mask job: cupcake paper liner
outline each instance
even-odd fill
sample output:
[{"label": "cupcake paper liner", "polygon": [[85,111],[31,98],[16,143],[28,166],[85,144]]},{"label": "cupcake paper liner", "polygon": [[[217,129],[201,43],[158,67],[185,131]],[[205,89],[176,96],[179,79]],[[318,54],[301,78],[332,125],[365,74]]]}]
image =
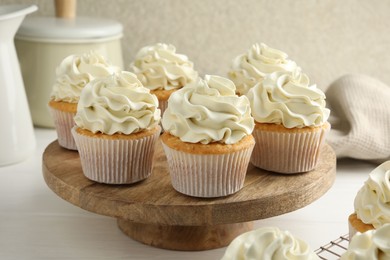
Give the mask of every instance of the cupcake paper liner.
[{"label": "cupcake paper liner", "polygon": [[49,109],[54,121],[54,123],[56,130],[58,138],[58,142],[60,146],[70,150],[77,150],[77,147],[71,132],[72,127],[75,125],[74,119],[73,119],[76,114],[76,113],[67,112],[59,110],[56,109],[49,106]]},{"label": "cupcake paper liner", "polygon": [[161,116],[163,116],[163,114],[167,108],[168,104],[168,100],[159,100],[159,107],[161,111]]},{"label": "cupcake paper liner", "polygon": [[301,132],[297,133],[279,132],[268,131],[255,128],[253,133],[256,143],[251,158],[251,163],[256,167],[270,171],[289,174],[294,173],[306,172],[314,169],[318,161],[321,148],[324,143],[325,137],[329,130],[329,128],[326,129],[320,128],[316,131],[310,132]]},{"label": "cupcake paper liner", "polygon": [[235,193],[240,190],[243,186],[253,146],[247,148],[230,154],[191,154],[176,150],[169,147],[163,143],[163,147],[166,154],[171,178],[172,186],[179,192],[190,196],[199,197],[220,197]]},{"label": "cupcake paper liner", "polygon": [[89,179],[100,183],[113,184],[128,184],[137,182],[145,179],[149,177],[151,173],[153,164],[153,158],[156,142],[160,134],[161,128],[158,126],[160,130],[151,135],[136,139],[106,139],[93,137],[80,134],[76,131],[77,125],[72,130],[79,152],[83,173]]}]

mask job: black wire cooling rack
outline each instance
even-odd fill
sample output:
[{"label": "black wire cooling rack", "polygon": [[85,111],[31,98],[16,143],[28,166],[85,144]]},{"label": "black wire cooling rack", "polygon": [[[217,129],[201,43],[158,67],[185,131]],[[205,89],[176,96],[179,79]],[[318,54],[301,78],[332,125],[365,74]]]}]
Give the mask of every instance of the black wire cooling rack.
[{"label": "black wire cooling rack", "polygon": [[318,248],[315,252],[319,257],[320,259],[327,260],[335,260],[339,259],[342,254],[347,251],[349,242],[349,235],[347,234],[342,236],[341,236],[337,239],[336,239],[325,245]]}]

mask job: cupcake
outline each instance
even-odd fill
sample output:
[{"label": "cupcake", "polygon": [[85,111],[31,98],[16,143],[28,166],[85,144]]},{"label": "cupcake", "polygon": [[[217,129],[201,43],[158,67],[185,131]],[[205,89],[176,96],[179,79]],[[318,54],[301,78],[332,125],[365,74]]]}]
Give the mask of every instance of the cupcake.
[{"label": "cupcake", "polygon": [[357,232],[363,233],[368,230],[377,229],[386,224],[390,224],[390,161],[386,161],[380,165],[370,173],[368,178],[357,194],[354,201],[354,206],[355,212],[349,216],[348,220],[349,224],[349,232],[350,238]]},{"label": "cupcake", "polygon": [[138,182],[150,176],[153,163],[154,148],[161,131],[159,124],[160,118],[160,112],[157,98],[141,84],[133,73],[123,71],[104,78],[96,79],[87,84],[81,93],[77,108],[77,113],[74,118],[76,125],[71,129],[79,152],[83,173],[87,178],[97,182],[111,184],[126,184]]},{"label": "cupcake", "polygon": [[71,129],[74,125],[74,121],[73,118],[76,113],[77,107],[77,103],[79,99],[81,91],[84,87],[87,84],[94,79],[109,76],[120,69],[111,65],[101,56],[93,51],[88,52],[80,55],[71,55],[65,58],[59,65],[56,70],[56,81],[53,87],[49,104],[49,110],[54,120],[54,124],[57,132],[59,145],[65,148],[73,150],[77,150],[76,146],[71,133]]},{"label": "cupcake", "polygon": [[293,173],[306,172],[314,169],[318,161],[320,151],[325,139],[326,134],[330,129],[330,125],[327,121],[330,111],[325,106],[325,94],[314,85],[309,85],[309,78],[298,69],[293,72],[275,72],[267,75],[262,82],[250,89],[246,95],[250,101],[252,112],[255,122],[255,128],[253,133],[256,143],[251,159],[251,163],[256,167],[275,172],[288,174]]},{"label": "cupcake", "polygon": [[130,64],[130,71],[134,72],[145,87],[151,90],[151,93],[156,95],[159,101],[159,107],[161,110],[162,115],[167,107],[167,101],[172,93],[186,85],[195,81],[199,74],[193,69],[193,64],[186,55],[176,53],[176,49],[173,45],[160,43],[157,44],[144,47],[139,50],[135,57],[135,61]]},{"label": "cupcake", "polygon": [[343,254],[341,256],[340,260],[390,260],[390,224],[386,224],[375,230],[370,230],[363,233],[358,232],[355,236],[351,238],[347,251]]},{"label": "cupcake", "polygon": [[238,260],[236,259],[244,260],[261,259],[284,260],[294,259],[307,260],[318,260],[320,259],[314,252],[306,242],[293,236],[290,232],[281,230],[275,227],[265,227],[244,233],[234,239],[227,248],[224,255],[221,260]]},{"label": "cupcake", "polygon": [[287,71],[292,72],[297,68],[297,64],[293,61],[288,59],[288,55],[280,50],[274,49],[269,47],[263,43],[260,44],[256,43],[245,53],[236,57],[232,63],[232,69],[228,73],[228,77],[235,83],[237,90],[236,90],[239,95],[245,95],[251,87],[262,81],[267,74],[278,71]]},{"label": "cupcake", "polygon": [[179,192],[188,195],[198,197],[220,197],[235,193],[242,188],[254,143],[252,134],[254,122],[250,114],[250,107],[248,99],[244,96],[238,97],[235,93],[235,87],[233,82],[223,77],[207,75],[204,80],[200,78],[195,82],[173,93],[168,101],[168,106],[162,120],[162,125],[165,131],[161,138],[166,155],[173,187]]}]

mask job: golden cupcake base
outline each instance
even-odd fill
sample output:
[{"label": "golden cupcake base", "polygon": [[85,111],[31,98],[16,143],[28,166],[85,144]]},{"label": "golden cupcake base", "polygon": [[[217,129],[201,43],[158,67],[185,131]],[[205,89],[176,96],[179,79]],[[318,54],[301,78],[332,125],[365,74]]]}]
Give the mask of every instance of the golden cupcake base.
[{"label": "golden cupcake base", "polygon": [[373,225],[364,223],[358,218],[356,213],[352,213],[348,218],[349,233],[349,237],[351,240],[353,236],[358,232],[363,233],[369,230],[375,229]]}]

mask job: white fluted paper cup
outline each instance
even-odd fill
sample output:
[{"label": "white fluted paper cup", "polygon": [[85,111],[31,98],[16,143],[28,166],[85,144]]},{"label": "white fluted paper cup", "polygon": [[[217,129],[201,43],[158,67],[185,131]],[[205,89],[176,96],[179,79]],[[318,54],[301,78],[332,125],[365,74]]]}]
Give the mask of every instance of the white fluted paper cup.
[{"label": "white fluted paper cup", "polygon": [[100,183],[113,184],[128,184],[138,182],[147,178],[151,175],[155,146],[161,131],[160,125],[151,130],[147,130],[146,135],[142,135],[138,138],[125,137],[121,138],[105,138],[103,134],[95,135],[91,133],[87,135],[80,132],[77,126],[71,129],[79,151],[82,168],[84,175],[89,179]]},{"label": "white fluted paper cup", "polygon": [[189,153],[171,148],[163,142],[163,146],[167,159],[172,185],[175,190],[186,195],[197,197],[209,198],[226,196],[237,192],[242,189],[244,182],[251,154],[254,146],[254,142],[245,148],[231,153],[215,154],[199,154]]},{"label": "white fluted paper cup", "polygon": [[168,100],[159,100],[159,108],[161,111],[161,115],[163,115],[163,114],[167,108],[168,104]]},{"label": "white fluted paper cup", "polygon": [[158,97],[159,106],[158,106],[161,111],[161,116],[163,115],[168,106],[168,100],[171,94],[178,90],[177,88],[169,90],[160,89],[156,89],[151,91],[152,94],[156,95],[157,99]]},{"label": "white fluted paper cup", "polygon": [[50,106],[49,105],[49,110],[54,122],[55,128],[57,133],[58,141],[58,142],[60,146],[70,150],[77,150],[77,147],[73,137],[71,131],[75,124],[74,119],[74,115],[75,117],[76,113],[59,110]]},{"label": "white fluted paper cup", "polygon": [[255,127],[253,133],[256,143],[251,158],[251,163],[256,167],[270,171],[281,173],[289,174],[306,172],[315,169],[318,161],[320,152],[325,140],[325,138],[330,129],[330,124],[327,123],[321,127],[302,129],[286,129],[282,131],[275,130],[271,127]]}]

